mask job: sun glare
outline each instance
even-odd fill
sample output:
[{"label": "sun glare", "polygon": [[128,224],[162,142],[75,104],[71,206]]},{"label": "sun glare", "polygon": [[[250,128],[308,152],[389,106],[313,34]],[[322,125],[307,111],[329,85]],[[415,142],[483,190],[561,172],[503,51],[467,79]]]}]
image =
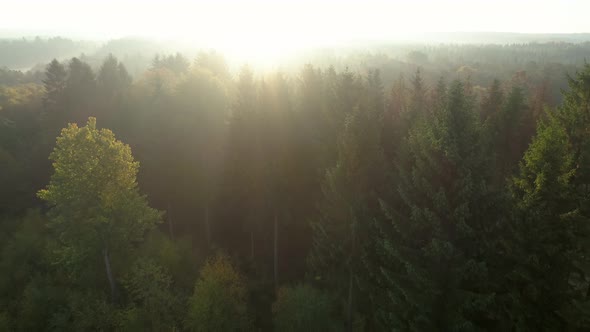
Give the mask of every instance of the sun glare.
[{"label": "sun glare", "polygon": [[[370,40],[389,41],[397,39],[407,39],[424,32],[481,31],[545,32],[549,30],[556,32],[579,31],[584,20],[576,19],[571,15],[580,15],[567,10],[568,6],[559,6],[547,0],[534,0],[513,1],[507,0],[483,1],[454,0],[445,2],[433,0],[400,1],[368,0],[362,2],[323,0],[276,1],[264,0],[240,1],[235,0],[201,1],[172,0],[166,1],[104,0],[100,2],[74,1],[61,0],[60,5],[50,1],[30,0],[20,0],[10,7],[0,23],[0,27],[18,28],[24,31],[37,31],[42,27],[49,33],[107,40],[132,36],[155,38],[185,42],[191,46],[217,49],[232,58],[260,66],[271,66],[296,51],[319,46],[332,46],[339,43],[356,40]],[[524,21],[521,14],[529,11],[535,7],[535,20]],[[24,26],[22,20],[14,19],[22,12],[27,12],[29,19]],[[86,14],[64,16],[66,11]],[[548,26],[552,22],[560,22],[558,26]]]},{"label": "sun glare", "polygon": [[210,4],[197,4],[187,5],[188,13],[208,12],[207,16],[199,15],[200,19],[193,21],[185,14],[171,16],[162,19],[164,28],[160,27],[154,28],[152,35],[157,34],[166,39],[175,39],[191,45],[217,49],[223,53],[231,60],[246,62],[253,66],[260,67],[272,67],[296,52],[322,45],[326,45],[339,40],[339,36],[333,34],[328,38],[327,33],[333,31],[331,26],[336,26],[337,18],[331,19],[329,24],[322,28],[317,25],[321,18],[307,6],[291,6],[289,11],[282,6],[268,2],[261,1],[253,3],[225,2],[225,6]]}]

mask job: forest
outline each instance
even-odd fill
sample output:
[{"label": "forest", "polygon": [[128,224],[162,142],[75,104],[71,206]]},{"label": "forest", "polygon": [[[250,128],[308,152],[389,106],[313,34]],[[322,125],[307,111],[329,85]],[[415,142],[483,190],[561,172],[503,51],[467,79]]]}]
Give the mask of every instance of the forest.
[{"label": "forest", "polygon": [[[27,71],[0,67],[0,331],[590,331],[590,65],[585,62],[590,43],[549,42],[509,44],[425,44],[375,45],[371,51],[323,50],[276,68],[263,70],[246,65],[235,68],[220,52],[143,54],[151,60],[130,72],[122,54],[91,54],[65,58],[49,52],[46,62]],[[57,43],[66,53],[78,50],[75,42],[56,39],[34,43]],[[2,53],[18,69],[28,58]],[[0,43],[17,51],[26,40]]]}]

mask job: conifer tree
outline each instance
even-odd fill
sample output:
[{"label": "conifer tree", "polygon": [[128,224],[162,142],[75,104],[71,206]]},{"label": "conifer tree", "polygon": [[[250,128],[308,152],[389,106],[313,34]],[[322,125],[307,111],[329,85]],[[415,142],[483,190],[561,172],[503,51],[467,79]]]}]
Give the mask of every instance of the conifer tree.
[{"label": "conifer tree", "polygon": [[570,90],[564,94],[564,104],[557,110],[548,114],[539,124],[536,135],[525,155],[520,167],[520,174],[513,180],[512,191],[518,214],[513,226],[520,248],[520,256],[513,280],[521,300],[515,312],[523,325],[533,329],[545,328],[559,330],[581,329],[590,327],[588,319],[590,300],[590,279],[588,275],[588,240],[590,223],[590,65],[586,65],[584,70],[569,80]]},{"label": "conifer tree", "polygon": [[394,82],[389,94],[388,104],[383,117],[383,132],[381,135],[383,150],[389,162],[393,162],[397,156],[398,152],[398,145],[407,133],[407,114],[409,102],[408,99],[408,89],[403,75],[400,75],[396,81]]},{"label": "conifer tree", "polygon": [[400,121],[402,115],[407,111],[408,105],[408,89],[406,86],[406,82],[403,75],[400,74],[397,80],[394,82],[390,92],[389,97],[387,112],[388,117],[387,122],[396,123]]},{"label": "conifer tree", "polygon": [[500,109],[504,102],[504,97],[503,92],[501,88],[499,80],[495,79],[492,84],[488,89],[487,94],[483,99],[481,103],[480,110],[480,117],[483,123],[484,122],[491,118],[496,117],[500,113]]},{"label": "conifer tree", "polygon": [[434,330],[469,330],[490,328],[494,318],[492,307],[494,296],[491,284],[494,280],[489,280],[487,258],[491,249],[489,236],[495,220],[491,207],[494,203],[494,198],[488,187],[489,178],[485,153],[478,144],[480,134],[472,104],[465,95],[463,85],[456,81],[451,87],[443,107],[436,110],[430,118],[420,120],[411,130],[406,142],[407,148],[397,166],[400,170],[399,184],[391,184],[398,188],[398,197],[388,201],[382,199],[382,207],[387,220],[381,227],[381,239],[379,245],[382,261],[380,283],[385,291],[380,315],[383,323],[390,328],[413,331]]},{"label": "conifer tree", "polygon": [[43,100],[44,105],[47,110],[55,107],[59,101],[62,96],[64,88],[65,90],[67,73],[65,68],[60,62],[55,59],[54,58],[47,67],[45,73],[46,77],[43,81],[46,92],[46,95]]},{"label": "conifer tree", "polygon": [[338,159],[335,166],[327,171],[323,187],[323,197],[320,207],[320,216],[312,225],[314,233],[314,241],[310,260],[310,264],[317,280],[325,282],[338,294],[344,306],[348,330],[352,330],[355,323],[355,313],[364,310],[357,303],[363,303],[368,294],[358,292],[359,288],[364,288],[368,278],[364,266],[364,260],[373,254],[370,239],[374,231],[373,223],[378,205],[377,197],[385,190],[383,186],[385,177],[384,158],[380,143],[381,123],[382,114],[374,109],[362,109],[357,107],[353,113],[347,115],[344,130],[339,139],[338,148]]},{"label": "conifer tree", "polygon": [[408,115],[413,119],[425,115],[427,111],[426,108],[426,98],[427,90],[421,74],[420,67],[416,71],[411,83],[409,106],[409,111]]},{"label": "conifer tree", "polygon": [[110,54],[103,62],[97,74],[97,83],[99,90],[104,98],[106,98],[109,102],[116,94],[122,94],[130,85],[132,80],[123,64],[118,61],[112,54]]},{"label": "conifer tree", "polygon": [[226,184],[224,190],[228,200],[235,206],[239,206],[240,214],[232,217],[239,218],[242,224],[240,231],[248,235],[249,257],[254,260],[256,253],[256,243],[261,240],[258,237],[266,209],[267,183],[264,178],[267,171],[263,151],[263,123],[260,116],[258,92],[257,86],[250,68],[246,66],[241,69],[237,86],[237,93],[236,100],[233,106],[229,126],[229,150],[227,155]]},{"label": "conifer tree", "polygon": [[382,115],[385,110],[384,89],[379,69],[369,71],[367,79],[368,97],[368,108],[373,110],[378,113]]},{"label": "conifer tree", "polygon": [[437,83],[436,88],[431,91],[429,101],[429,109],[433,112],[442,108],[443,108],[447,97],[447,84],[444,77],[440,77]]},{"label": "conifer tree", "polygon": [[75,57],[70,60],[68,67],[68,76],[66,81],[66,85],[64,93],[65,97],[65,105],[68,119],[64,119],[64,127],[67,121],[79,123],[81,126],[88,117],[95,115],[93,108],[95,104],[96,83],[94,74],[91,68],[88,64],[81,61]]},{"label": "conifer tree", "polygon": [[525,150],[529,142],[528,132],[525,127],[533,120],[528,116],[529,114],[522,90],[522,88],[514,86],[508,95],[500,110],[493,119],[494,135],[494,145],[496,150],[497,170],[498,175],[503,176],[510,176],[517,166],[518,162],[522,157]]},{"label": "conifer tree", "polygon": [[[209,71],[201,68],[196,68],[188,74],[176,89],[174,112],[168,115],[170,125],[167,129],[166,149],[163,153],[178,161],[173,167],[167,161],[161,166],[169,175],[170,183],[168,190],[169,225],[173,235],[174,231],[172,214],[179,210],[185,210],[197,216],[196,220],[201,221],[202,243],[206,244],[207,251],[211,248],[214,233],[212,218],[214,213],[213,204],[218,192],[217,188],[220,182],[224,153],[223,149],[226,142],[227,128],[226,121],[228,116],[229,106],[227,92],[223,83]],[[191,142],[189,151],[181,142]],[[182,199],[190,196],[190,200]]]}]

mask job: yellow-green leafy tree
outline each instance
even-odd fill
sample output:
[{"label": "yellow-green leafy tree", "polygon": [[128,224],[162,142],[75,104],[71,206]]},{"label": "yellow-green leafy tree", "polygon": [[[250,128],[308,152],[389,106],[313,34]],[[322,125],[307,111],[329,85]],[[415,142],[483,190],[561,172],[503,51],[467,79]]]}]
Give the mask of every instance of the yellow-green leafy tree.
[{"label": "yellow-green leafy tree", "polygon": [[207,262],[201,271],[200,276],[196,283],[193,295],[189,301],[189,310],[186,322],[187,329],[193,331],[244,331],[251,327],[247,309],[247,289],[243,278],[234,267],[228,257],[224,255],[218,255]]},{"label": "yellow-green leafy tree", "polygon": [[39,191],[38,196],[47,202],[50,208],[51,221],[49,224],[57,239],[54,252],[55,263],[63,268],[64,273],[74,281],[78,280],[86,282],[93,281],[98,284],[104,283],[106,275],[112,297],[116,295],[116,272],[112,268],[114,260],[119,264],[124,264],[135,245],[143,239],[144,234],[159,222],[161,216],[158,211],[149,207],[145,197],[139,193],[136,179],[139,163],[134,160],[129,146],[117,140],[113,132],[107,129],[96,129],[96,118],[89,118],[86,126],[82,127],[72,124],[63,130],[50,157],[53,162],[54,172],[47,188]]}]

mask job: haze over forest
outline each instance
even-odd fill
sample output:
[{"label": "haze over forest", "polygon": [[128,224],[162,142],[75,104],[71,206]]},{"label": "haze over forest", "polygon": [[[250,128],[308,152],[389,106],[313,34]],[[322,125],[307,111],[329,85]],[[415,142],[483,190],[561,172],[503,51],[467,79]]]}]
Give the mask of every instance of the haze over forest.
[{"label": "haze over forest", "polygon": [[0,331],[590,331],[590,64],[590,2],[579,0],[276,1],[75,1],[7,0],[0,5],[4,17],[0,21]]}]

